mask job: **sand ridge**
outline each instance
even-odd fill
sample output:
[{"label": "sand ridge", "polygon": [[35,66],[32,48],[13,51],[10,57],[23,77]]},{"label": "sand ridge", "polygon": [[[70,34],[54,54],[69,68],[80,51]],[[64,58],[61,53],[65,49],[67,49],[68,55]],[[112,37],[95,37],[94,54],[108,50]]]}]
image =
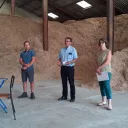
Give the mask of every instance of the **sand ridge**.
[{"label": "sand ridge", "polygon": [[[19,64],[19,54],[23,49],[23,43],[26,39],[31,42],[32,46],[36,53],[37,59],[35,66],[35,80],[50,79],[60,79],[60,67],[57,66],[58,54],[60,50],[64,45],[64,38],[68,36],[73,37],[73,46],[78,50],[79,59],[76,64],[75,71],[76,74],[75,79],[82,80],[83,84],[88,84],[88,86],[95,87],[96,83],[95,82],[95,65],[96,55],[95,57],[97,46],[98,41],[101,37],[105,37],[106,33],[106,18],[93,18],[80,21],[68,21],[62,24],[57,22],[53,22],[49,21],[49,52],[43,51],[43,47],[42,42],[43,42],[42,35],[42,25],[40,21],[36,22],[29,19],[24,18],[15,16],[3,15],[3,13],[0,17],[0,34],[1,32],[0,39],[0,67],[1,71],[0,73],[0,77],[6,77],[10,78],[13,73],[16,77],[16,81],[21,81],[20,76],[20,70],[21,66]],[[127,34],[128,28],[127,23],[128,25],[128,15],[122,15],[115,18],[115,51],[117,51],[113,57],[112,65],[113,69],[113,76],[112,85],[114,89],[119,90],[126,90],[128,87],[127,81],[128,79],[127,62],[128,52],[128,38]]]}]

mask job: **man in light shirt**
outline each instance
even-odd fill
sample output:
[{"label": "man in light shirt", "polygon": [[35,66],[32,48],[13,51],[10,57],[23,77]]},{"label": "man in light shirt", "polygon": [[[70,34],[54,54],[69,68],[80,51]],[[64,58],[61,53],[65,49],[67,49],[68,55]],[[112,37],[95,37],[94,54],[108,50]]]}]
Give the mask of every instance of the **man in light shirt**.
[{"label": "man in light shirt", "polygon": [[57,100],[67,100],[68,92],[67,80],[69,80],[70,88],[70,95],[71,97],[70,102],[74,102],[75,100],[75,91],[74,76],[74,69],[75,63],[77,59],[78,58],[76,49],[75,48],[71,46],[72,42],[72,38],[69,37],[65,38],[65,47],[61,49],[60,53],[59,54],[59,58],[58,65],[61,66],[61,73],[62,85],[63,89],[62,93],[62,97]]}]

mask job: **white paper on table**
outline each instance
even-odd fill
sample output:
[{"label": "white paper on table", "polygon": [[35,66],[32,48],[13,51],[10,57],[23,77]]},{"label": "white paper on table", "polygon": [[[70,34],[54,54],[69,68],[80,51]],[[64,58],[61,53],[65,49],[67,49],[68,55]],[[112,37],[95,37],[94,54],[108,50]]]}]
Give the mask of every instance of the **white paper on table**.
[{"label": "white paper on table", "polygon": [[109,80],[108,72],[101,72],[101,74],[100,76],[97,72],[96,74],[98,81],[104,81]]}]

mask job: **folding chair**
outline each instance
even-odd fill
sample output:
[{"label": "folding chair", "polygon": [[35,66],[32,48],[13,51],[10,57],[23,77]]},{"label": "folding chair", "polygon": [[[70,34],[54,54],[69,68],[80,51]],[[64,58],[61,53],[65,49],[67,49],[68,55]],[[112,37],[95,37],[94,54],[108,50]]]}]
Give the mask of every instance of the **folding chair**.
[{"label": "folding chair", "polygon": [[[4,93],[0,94],[0,98],[2,97],[6,98],[11,99],[12,110],[13,112],[14,120],[16,120],[16,118],[15,113],[16,113],[13,101],[12,94],[12,90],[14,83],[15,77],[16,76],[12,75],[10,85],[10,93],[8,94],[9,93]],[[7,112],[7,107],[6,106],[2,100],[3,99],[0,99],[0,105],[5,112],[7,113],[8,111]],[[1,89],[3,85],[6,80],[9,80],[6,78],[0,78],[0,87]]]},{"label": "folding chair", "polygon": [[[7,112],[7,107],[6,106],[2,100],[1,98],[0,100],[0,105],[3,110],[7,113],[8,111]],[[5,78],[0,78],[0,88],[2,88],[2,87],[5,82],[6,81],[9,79]],[[0,94],[0,98],[3,97],[8,98],[9,96],[9,94]]]},{"label": "folding chair", "polygon": [[15,113],[16,113],[13,101],[12,94],[12,90],[14,83],[15,77],[16,76],[12,75],[10,85],[10,96],[12,108],[14,119],[15,121],[16,119]]}]

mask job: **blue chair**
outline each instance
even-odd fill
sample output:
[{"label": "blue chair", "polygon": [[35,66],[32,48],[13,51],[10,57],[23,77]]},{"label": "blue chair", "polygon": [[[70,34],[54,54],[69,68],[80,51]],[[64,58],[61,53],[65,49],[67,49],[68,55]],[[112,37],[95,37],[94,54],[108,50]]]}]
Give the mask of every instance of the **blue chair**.
[{"label": "blue chair", "polygon": [[[2,100],[1,98],[0,100],[0,105],[3,110],[7,113],[8,111],[7,112],[7,107],[6,106]],[[6,81],[9,79],[5,78],[0,78],[0,88],[2,88],[2,87],[5,82]]]},{"label": "blue chair", "polygon": [[[10,85],[10,93],[4,93],[0,94],[0,98],[2,97],[7,98],[11,100],[12,109],[14,118],[15,121],[16,119],[15,113],[16,113],[13,101],[12,93],[12,89],[14,84],[15,77],[16,76],[12,75]],[[3,110],[7,113],[8,111],[7,112],[7,107],[6,106],[2,100],[3,99],[0,99],[0,105]],[[0,87],[1,89],[6,80],[9,80],[6,78],[0,78]]]}]

